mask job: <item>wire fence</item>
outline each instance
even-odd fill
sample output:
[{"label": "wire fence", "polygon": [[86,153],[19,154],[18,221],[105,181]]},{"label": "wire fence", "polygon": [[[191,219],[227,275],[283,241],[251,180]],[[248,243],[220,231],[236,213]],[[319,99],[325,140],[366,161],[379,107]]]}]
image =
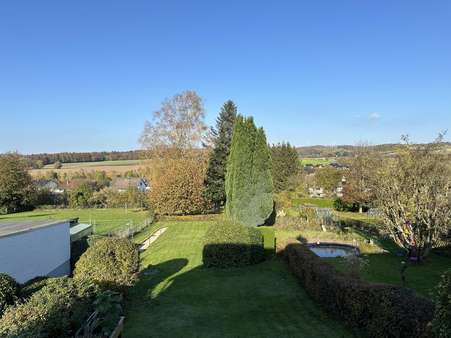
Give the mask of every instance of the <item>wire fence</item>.
[{"label": "wire fence", "polygon": [[[93,234],[97,236],[117,237],[122,238],[133,238],[136,234],[140,232],[147,227],[151,225],[154,221],[154,217],[149,217],[143,220],[139,221],[131,219],[119,220],[107,220],[103,219],[99,221],[100,220],[90,220],[85,223],[92,224],[93,230]],[[112,228],[108,230],[99,230],[103,228]]]}]

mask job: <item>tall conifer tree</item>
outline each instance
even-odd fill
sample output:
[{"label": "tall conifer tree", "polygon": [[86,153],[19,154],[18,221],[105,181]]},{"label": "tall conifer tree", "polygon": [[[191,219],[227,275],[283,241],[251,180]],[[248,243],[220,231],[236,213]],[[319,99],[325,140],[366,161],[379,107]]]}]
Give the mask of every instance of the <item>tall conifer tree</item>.
[{"label": "tall conifer tree", "polygon": [[216,121],[216,129],[213,130],[214,140],[214,148],[210,156],[205,182],[206,187],[205,196],[213,205],[217,209],[218,209],[225,204],[226,197],[225,190],[225,178],[227,161],[230,151],[233,129],[237,113],[237,106],[229,99],[222,107],[219,115]]},{"label": "tall conifer tree", "polygon": [[271,157],[263,128],[257,129],[252,118],[245,118],[238,116],[235,123],[230,154],[227,167],[226,182],[226,216],[230,219],[244,224],[250,226],[256,226],[264,224],[271,214],[273,210],[273,185],[271,171]]},{"label": "tall conifer tree", "polygon": [[295,147],[290,145],[289,143],[280,143],[272,146],[271,149],[273,182],[276,193],[283,190],[289,188],[290,178],[297,174],[300,168],[300,163],[298,154]]}]

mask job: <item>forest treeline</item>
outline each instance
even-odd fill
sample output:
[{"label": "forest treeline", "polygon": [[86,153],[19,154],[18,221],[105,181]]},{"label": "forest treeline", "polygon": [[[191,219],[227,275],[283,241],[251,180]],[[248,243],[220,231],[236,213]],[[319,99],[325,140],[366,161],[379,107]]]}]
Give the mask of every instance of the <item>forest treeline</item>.
[{"label": "forest treeline", "polygon": [[71,152],[51,153],[47,153],[24,155],[24,156],[29,162],[31,167],[38,168],[49,164],[53,164],[57,162],[64,163],[91,162],[121,160],[137,160],[142,159],[142,150],[132,150],[128,151],[114,151],[92,152]]}]

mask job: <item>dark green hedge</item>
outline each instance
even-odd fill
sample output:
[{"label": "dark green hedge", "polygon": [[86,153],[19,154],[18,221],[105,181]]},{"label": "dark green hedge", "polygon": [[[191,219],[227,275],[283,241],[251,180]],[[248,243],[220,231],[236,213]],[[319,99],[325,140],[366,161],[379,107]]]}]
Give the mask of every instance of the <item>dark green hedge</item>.
[{"label": "dark green hedge", "polygon": [[208,230],[204,239],[203,262],[206,267],[222,267],[220,268],[243,266],[257,263],[264,260],[263,238],[261,233],[254,227],[250,227],[227,221],[219,221],[212,225]]},{"label": "dark green hedge", "polygon": [[74,275],[74,280],[91,281],[106,289],[121,291],[125,291],[127,287],[132,285],[136,277],[139,267],[139,256],[137,246],[127,239],[117,238],[102,238],[93,242],[93,243],[80,258],[75,266]]},{"label": "dark green hedge", "polygon": [[7,306],[13,305],[18,300],[19,296],[20,287],[18,283],[14,279],[8,275],[4,273],[0,273],[0,318]]},{"label": "dark green hedge", "polygon": [[437,286],[436,290],[435,305],[436,303],[435,317],[432,323],[433,329],[434,334],[439,338],[446,338],[451,337],[451,269],[450,269],[444,273],[440,282]]},{"label": "dark green hedge", "polygon": [[20,337],[25,338],[48,337],[72,337],[75,331],[82,323],[87,314],[91,313],[93,300],[97,292],[96,288],[91,285],[81,284],[77,284],[70,278],[65,277],[61,278],[52,278],[47,280],[45,286],[31,295],[27,301],[7,308],[0,322],[0,337]]},{"label": "dark green hedge", "polygon": [[414,292],[409,289],[381,284],[375,284],[352,278],[338,271],[331,265],[323,261],[305,246],[300,244],[290,244],[285,247],[283,253],[291,270],[300,281],[309,295],[330,313],[344,320],[347,325],[362,330],[370,337],[424,337],[430,334],[428,324],[433,319],[434,306],[429,300],[416,296]]}]

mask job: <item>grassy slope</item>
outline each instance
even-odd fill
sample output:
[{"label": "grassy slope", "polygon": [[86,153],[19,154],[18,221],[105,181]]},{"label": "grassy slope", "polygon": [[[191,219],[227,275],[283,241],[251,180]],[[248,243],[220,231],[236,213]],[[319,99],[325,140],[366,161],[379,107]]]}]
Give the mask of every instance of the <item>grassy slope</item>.
[{"label": "grassy slope", "polygon": [[275,259],[251,267],[222,270],[202,268],[202,240],[210,221],[189,221],[185,222],[165,221],[157,224],[154,229],[167,225],[168,230],[142,254],[142,272],[139,282],[129,291],[127,307],[127,316],[124,337],[294,337],[346,337],[352,335],[340,324],[330,319],[310,300],[294,278],[289,274],[284,263]]},{"label": "grassy slope", "polygon": [[147,212],[145,211],[130,209],[113,209],[39,209],[29,212],[15,213],[17,214],[0,215],[0,221],[4,220],[31,219],[66,219],[78,217],[81,223],[88,223],[93,222],[95,225],[95,233],[104,234],[116,229],[126,227],[128,223],[137,224],[141,224],[147,218]]}]

